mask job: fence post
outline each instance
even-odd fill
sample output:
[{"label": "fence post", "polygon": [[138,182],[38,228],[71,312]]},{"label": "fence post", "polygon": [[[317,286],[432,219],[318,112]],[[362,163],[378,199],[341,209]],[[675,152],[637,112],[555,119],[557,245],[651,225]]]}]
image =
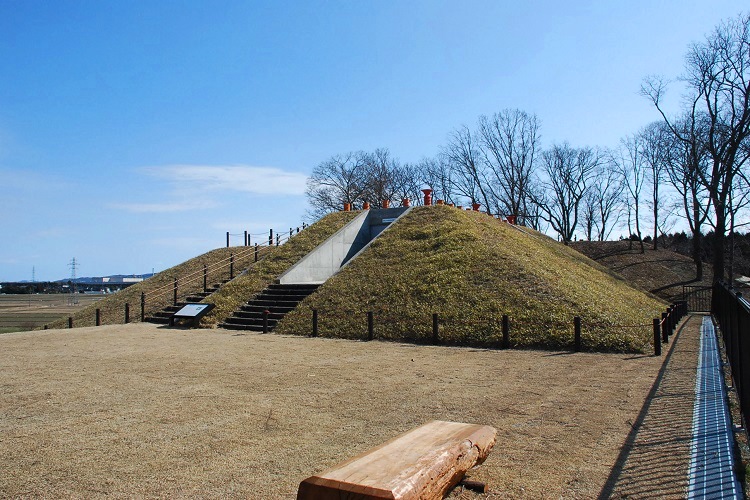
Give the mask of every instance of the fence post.
[{"label": "fence post", "polygon": [[439,343],[439,335],[438,314],[433,312],[432,317],[432,341],[434,345],[438,345]]},{"label": "fence post", "polygon": [[662,341],[662,343],[668,343],[668,324],[667,313],[663,312],[661,316]]},{"label": "fence post", "polygon": [[124,322],[125,324],[129,323],[130,317],[130,312],[129,303],[125,303],[125,315]]},{"label": "fence post", "polygon": [[68,317],[68,328],[71,329],[73,328],[73,319],[72,317]]},{"label": "fence post", "polygon": [[372,310],[367,312],[368,336],[368,341],[369,341],[373,340],[374,336],[374,319]]},{"label": "fence post", "polygon": [[317,337],[318,335],[318,310],[316,309],[312,309],[312,337]]},{"label": "fence post", "polygon": [[273,245],[273,229],[270,229],[269,232],[269,247]]},{"label": "fence post", "polygon": [[246,229],[244,232],[244,246],[248,246],[249,242],[248,236],[248,232]]},{"label": "fence post", "polygon": [[230,280],[234,278],[234,259],[233,254],[230,254]]},{"label": "fence post", "polygon": [[101,326],[101,323],[100,310],[98,307],[95,311],[95,326]]},{"label": "fence post", "polygon": [[581,350],[581,318],[575,315],[574,320],[574,333],[575,351],[578,352]]},{"label": "fence post", "polygon": [[276,237],[276,246],[279,246],[280,244],[280,234],[277,234]]},{"label": "fence post", "polygon": [[290,228],[289,231],[289,237],[291,238],[293,235],[293,228]]},{"label": "fence post", "polygon": [[207,266],[204,262],[203,267],[203,291],[206,292],[207,292]]},{"label": "fence post", "polygon": [[257,262],[258,260],[258,243],[255,243],[254,250],[254,261]]},{"label": "fence post", "polygon": [[263,322],[262,331],[264,334],[268,333],[268,322],[269,310],[264,310],[263,313]]},{"label": "fence post", "polygon": [[502,315],[502,338],[503,336],[502,344],[503,348],[510,348],[509,327],[509,319],[508,315]]},{"label": "fence post", "polygon": [[46,330],[48,330],[49,326],[46,324],[45,324],[43,329]]},{"label": "fence post", "polygon": [[230,246],[230,233],[228,230],[226,233],[226,247],[229,248]]},{"label": "fence post", "polygon": [[145,322],[145,292],[141,292],[141,299],[140,303],[141,307],[141,322]]},{"label": "fence post", "polygon": [[659,318],[653,318],[653,328],[654,350],[654,354],[657,356],[661,355],[661,350],[660,327]]}]

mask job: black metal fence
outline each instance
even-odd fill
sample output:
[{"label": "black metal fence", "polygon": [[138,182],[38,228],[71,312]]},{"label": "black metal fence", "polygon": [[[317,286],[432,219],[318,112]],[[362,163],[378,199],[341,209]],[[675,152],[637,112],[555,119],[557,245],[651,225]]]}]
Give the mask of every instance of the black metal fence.
[{"label": "black metal fence", "polygon": [[723,283],[717,283],[713,288],[711,311],[719,325],[722,335],[728,360],[730,364],[734,383],[738,396],[742,413],[746,419],[750,412],[750,303],[740,294]]},{"label": "black metal fence", "polygon": [[688,312],[711,312],[712,290],[712,286],[683,285],[683,299],[687,304]]}]

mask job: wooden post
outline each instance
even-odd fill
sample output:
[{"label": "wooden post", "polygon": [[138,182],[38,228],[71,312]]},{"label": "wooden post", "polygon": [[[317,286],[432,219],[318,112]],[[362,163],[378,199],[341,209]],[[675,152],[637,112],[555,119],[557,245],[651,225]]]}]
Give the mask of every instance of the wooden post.
[{"label": "wooden post", "polygon": [[263,327],[262,331],[264,334],[268,333],[268,322],[269,310],[264,310],[263,313]]},{"label": "wooden post", "polygon": [[575,349],[576,353],[581,351],[581,318],[577,316],[574,319],[574,324],[575,338],[574,336]]},{"label": "wooden post", "polygon": [[503,338],[502,342],[503,348],[510,348],[509,327],[509,319],[508,315],[502,315],[502,334]]},{"label": "wooden post", "polygon": [[269,232],[269,247],[273,245],[273,229],[270,229]]},{"label": "wooden post", "polygon": [[178,286],[178,279],[174,277],[173,294],[173,305],[177,306]]},{"label": "wooden post", "polygon": [[226,233],[226,247],[229,248],[230,246],[230,233],[228,230]]},{"label": "wooden post", "polygon": [[234,278],[234,259],[233,254],[230,254],[230,280]]},{"label": "wooden post", "polygon": [[124,322],[125,324],[129,323],[130,317],[130,312],[129,303],[125,303],[125,313]]},{"label": "wooden post", "polygon": [[276,237],[276,246],[279,246],[280,244],[280,234],[277,234]]},{"label": "wooden post", "polygon": [[204,262],[203,269],[203,291],[206,292],[207,290],[207,266]]},{"label": "wooden post", "polygon": [[98,307],[95,311],[95,326],[101,326],[101,315],[100,310]]},{"label": "wooden post", "polygon": [[68,328],[71,329],[73,328],[73,319],[72,317],[68,317]]},{"label": "wooden post", "polygon": [[368,341],[370,341],[374,339],[374,319],[372,310],[367,312],[368,336]]},{"label": "wooden post", "polygon": [[249,243],[248,232],[246,229],[244,232],[244,246],[248,246]]},{"label": "wooden post", "polygon": [[254,252],[254,261],[257,262],[258,260],[258,243],[255,243]]},{"label": "wooden post", "polygon": [[668,343],[668,328],[667,313],[663,312],[661,316],[662,341],[664,344]]},{"label": "wooden post", "polygon": [[660,328],[659,319],[654,317],[653,322],[653,329],[654,349],[654,353],[656,356],[660,356],[662,351],[661,350]]},{"label": "wooden post", "polygon": [[433,312],[432,317],[432,341],[434,345],[438,345],[439,343],[439,335],[438,314]]},{"label": "wooden post", "polygon": [[289,231],[289,237],[290,239],[293,235],[293,228],[290,228]]},{"label": "wooden post", "polygon": [[318,310],[316,309],[312,309],[312,337],[317,337],[318,335]]},{"label": "wooden post", "polygon": [[145,292],[141,292],[141,299],[140,303],[141,309],[141,322],[145,322]]}]

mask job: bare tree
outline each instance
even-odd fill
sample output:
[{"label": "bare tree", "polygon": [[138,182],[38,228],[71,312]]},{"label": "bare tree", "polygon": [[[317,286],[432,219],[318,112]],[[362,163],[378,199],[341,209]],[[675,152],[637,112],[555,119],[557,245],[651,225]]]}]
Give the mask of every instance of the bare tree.
[{"label": "bare tree", "polygon": [[433,197],[436,199],[442,199],[449,203],[455,203],[454,194],[454,185],[453,178],[454,172],[450,167],[443,157],[439,156],[434,158],[423,158],[416,166],[420,177],[421,183],[433,191]]},{"label": "bare tree", "polygon": [[372,153],[368,153],[363,156],[365,176],[365,189],[363,195],[366,200],[378,204],[384,201],[395,202],[397,195],[397,182],[395,178],[400,167],[399,163],[392,157],[389,150],[385,148],[379,148]]},{"label": "bare tree", "polygon": [[307,182],[306,194],[311,209],[308,213],[310,218],[316,219],[332,211],[341,210],[344,203],[353,204],[361,200],[366,190],[366,154],[361,152],[351,152],[344,155],[336,155],[322,162],[315,167]]},{"label": "bare tree", "polygon": [[648,168],[648,176],[651,183],[651,204],[653,220],[653,249],[658,250],[660,211],[666,204],[665,200],[660,199],[660,188],[664,181],[665,169],[668,161],[669,147],[671,132],[663,122],[653,122],[642,129],[639,133],[641,139],[639,143],[642,157]]},{"label": "bare tree", "polygon": [[600,162],[600,157],[595,151],[589,148],[572,148],[566,143],[562,145],[556,145],[542,153],[542,162],[545,178],[541,183],[545,188],[544,192],[535,199],[541,210],[543,219],[549,223],[553,230],[559,234],[563,242],[567,244],[572,240],[579,221],[580,205],[586,193],[593,174]]},{"label": "bare tree", "polygon": [[[705,144],[711,167],[702,176],[701,182],[706,186],[713,208],[715,236],[712,267],[715,281],[721,280],[726,276],[725,255],[725,245],[729,208],[729,197],[738,172],[748,156],[743,145],[750,134],[750,14],[743,14],[716,27],[703,43],[697,43],[690,47],[687,57],[685,81],[689,89],[690,101],[696,104],[690,110],[703,112],[709,118]],[[666,115],[662,106],[662,99],[667,87],[663,80],[652,78],[643,83],[642,91],[653,103],[675,135],[680,136],[680,132]]]},{"label": "bare tree", "polygon": [[692,244],[691,255],[696,268],[696,280],[703,280],[702,227],[708,216],[711,205],[711,201],[701,180],[705,175],[708,160],[705,148],[705,135],[708,121],[692,111],[685,114],[684,118],[675,122],[675,129],[679,134],[672,134],[672,139],[668,144],[669,154],[666,155],[667,163],[666,173],[672,186],[679,193],[684,217],[687,221],[692,235]]},{"label": "bare tree", "polygon": [[646,180],[647,168],[642,153],[642,136],[637,134],[623,139],[619,151],[619,156],[616,160],[617,169],[621,178],[624,189],[628,218],[628,226],[631,242],[633,233],[637,236],[640,246],[641,253],[645,253],[640,225],[642,192]]},{"label": "bare tree", "polygon": [[600,163],[593,177],[587,197],[594,206],[593,225],[597,230],[597,241],[604,241],[608,239],[612,231],[619,221],[622,210],[621,201],[624,187],[609,154],[601,154]]},{"label": "bare tree", "polygon": [[484,203],[487,208],[491,208],[489,193],[482,167],[481,151],[474,135],[468,127],[464,126],[450,133],[448,144],[443,148],[442,155],[451,170],[451,176],[456,193],[470,200],[471,203]]},{"label": "bare tree", "polygon": [[530,115],[518,109],[506,109],[489,117],[480,115],[478,134],[481,139],[482,156],[487,166],[487,175],[491,179],[490,188],[500,211],[508,215],[523,216],[529,197],[529,190],[535,164],[535,158],[539,145],[539,121],[535,115]]}]

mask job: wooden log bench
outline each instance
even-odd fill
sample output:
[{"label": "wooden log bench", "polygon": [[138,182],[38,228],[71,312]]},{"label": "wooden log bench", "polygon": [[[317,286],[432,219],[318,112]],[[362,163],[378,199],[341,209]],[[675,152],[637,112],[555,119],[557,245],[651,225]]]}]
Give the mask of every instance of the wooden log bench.
[{"label": "wooden log bench", "polygon": [[369,451],[342,463],[320,474],[309,477],[301,482],[298,491],[297,500],[334,500],[396,499],[440,499],[462,479],[467,470],[483,462],[495,444],[496,430],[489,426],[441,421],[432,421],[405,433]]}]

